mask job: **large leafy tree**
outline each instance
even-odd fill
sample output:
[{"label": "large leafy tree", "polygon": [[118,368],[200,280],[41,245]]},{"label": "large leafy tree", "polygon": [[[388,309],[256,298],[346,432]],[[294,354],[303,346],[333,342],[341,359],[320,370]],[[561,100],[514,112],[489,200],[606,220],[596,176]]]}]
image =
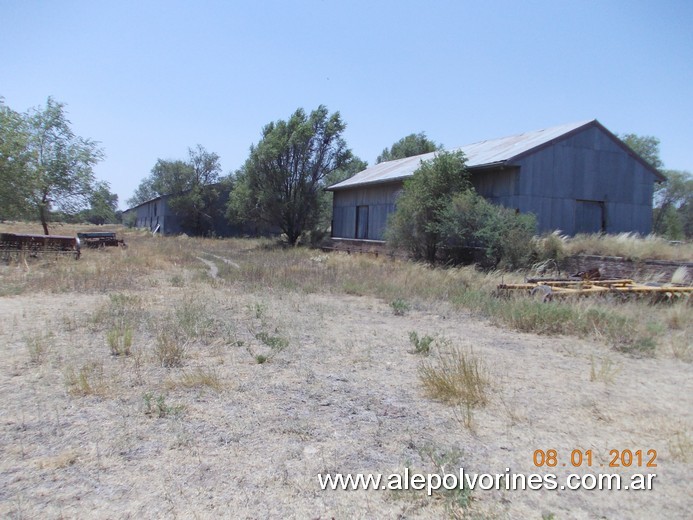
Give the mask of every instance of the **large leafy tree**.
[{"label": "large leafy tree", "polygon": [[219,195],[218,183],[222,182],[220,159],[216,153],[209,152],[199,144],[194,148],[188,148],[188,160],[168,160],[158,159],[149,176],[141,182],[133,197],[128,200],[129,206],[135,206],[159,196],[170,195],[169,205],[182,219],[182,226],[195,234],[204,234],[210,231]]},{"label": "large leafy tree", "polygon": [[408,250],[414,258],[434,263],[439,249],[443,244],[443,234],[441,228],[443,213],[457,194],[472,189],[466,165],[466,158],[462,152],[440,152],[430,161],[423,162],[413,175],[404,181],[403,191],[397,202],[397,207],[388,224],[387,238],[391,245]]},{"label": "large leafy tree", "polygon": [[413,175],[404,181],[403,191],[397,202],[397,209],[388,222],[386,238],[391,246],[407,250],[415,259],[422,259],[432,264],[438,260],[448,263],[457,263],[473,259],[469,255],[470,251],[475,251],[475,259],[485,267],[502,267],[516,268],[526,264],[531,252],[531,239],[536,230],[536,221],[533,215],[516,214],[514,210],[492,204],[476,193],[469,179],[465,155],[461,152],[439,152],[432,160],[423,162]]},{"label": "large leafy tree", "polygon": [[236,221],[258,221],[269,227],[278,227],[284,232],[290,244],[295,244],[302,232],[311,229],[319,223],[321,202],[320,195],[327,177],[334,172],[343,168],[352,160],[352,154],[342,136],[346,126],[338,112],[330,114],[324,105],[308,114],[302,109],[296,110],[287,121],[279,120],[263,127],[262,138],[258,144],[251,146],[249,157],[237,174],[237,182],[229,203],[229,215]]},{"label": "large leafy tree", "polygon": [[83,219],[94,224],[111,224],[117,222],[118,200],[118,195],[111,192],[109,184],[105,182],[97,182],[90,197],[88,210],[82,212]]},{"label": "large leafy tree", "polygon": [[658,170],[662,170],[663,163],[660,157],[660,149],[659,151],[660,140],[653,136],[642,136],[631,133],[618,135],[618,137],[634,151],[654,168]]},{"label": "large leafy tree", "polygon": [[49,97],[45,107],[37,107],[19,117],[4,106],[2,112],[3,123],[2,154],[0,165],[2,180],[9,178],[8,185],[10,190],[8,207],[21,217],[30,211],[40,219],[45,234],[49,233],[48,225],[52,213],[73,214],[88,206],[95,183],[93,168],[104,156],[103,151],[95,141],[77,136],[72,131],[64,109],[65,105]]},{"label": "large leafy tree", "polygon": [[665,170],[661,173],[666,177],[666,181],[660,184],[655,190],[655,206],[653,214],[653,227],[655,232],[673,239],[680,239],[684,237],[690,237],[693,226],[691,210],[693,206],[693,176],[689,171]]},{"label": "large leafy tree", "polygon": [[377,158],[376,163],[378,163],[415,156],[431,152],[442,150],[443,146],[427,138],[425,132],[421,132],[417,134],[411,134],[401,139],[392,145],[389,149],[385,148],[381,154]]},{"label": "large leafy tree", "polygon": [[653,228],[654,232],[672,239],[679,239],[684,237],[690,237],[693,226],[691,211],[693,207],[693,177],[690,172],[675,170],[666,170],[660,156],[660,140],[652,136],[641,136],[633,133],[620,135],[620,139],[664,176],[665,180],[654,185],[654,195]]},{"label": "large leafy tree", "polygon": [[32,184],[27,174],[26,168],[29,161],[28,143],[29,139],[29,133],[25,118],[19,113],[6,106],[0,97],[0,219],[27,217],[31,209],[29,204]]}]

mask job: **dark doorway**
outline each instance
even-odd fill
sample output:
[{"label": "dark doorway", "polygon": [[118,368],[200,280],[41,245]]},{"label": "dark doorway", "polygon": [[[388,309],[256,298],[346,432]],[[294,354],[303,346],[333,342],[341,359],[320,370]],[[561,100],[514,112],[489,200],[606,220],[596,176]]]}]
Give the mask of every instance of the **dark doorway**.
[{"label": "dark doorway", "polygon": [[368,239],[368,222],[369,206],[357,206],[356,223],[356,239]]}]

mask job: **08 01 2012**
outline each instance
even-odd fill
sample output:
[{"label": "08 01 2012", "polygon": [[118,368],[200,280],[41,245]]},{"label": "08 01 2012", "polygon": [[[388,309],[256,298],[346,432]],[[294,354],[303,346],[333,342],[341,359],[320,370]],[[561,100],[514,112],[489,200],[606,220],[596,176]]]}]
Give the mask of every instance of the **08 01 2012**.
[{"label": "08 01 2012", "polygon": [[[533,462],[536,467],[551,467],[564,466],[580,467],[585,466],[589,467],[596,466],[604,467],[606,464],[593,464],[594,454],[592,449],[585,450],[575,449],[568,454],[567,453],[559,455],[558,451],[554,449],[543,450],[539,449],[534,451],[533,456]],[[645,450],[639,449],[635,450],[627,449],[620,450],[616,449],[609,450],[607,467],[632,467],[630,466],[652,468],[657,467],[657,451],[654,449]]]}]

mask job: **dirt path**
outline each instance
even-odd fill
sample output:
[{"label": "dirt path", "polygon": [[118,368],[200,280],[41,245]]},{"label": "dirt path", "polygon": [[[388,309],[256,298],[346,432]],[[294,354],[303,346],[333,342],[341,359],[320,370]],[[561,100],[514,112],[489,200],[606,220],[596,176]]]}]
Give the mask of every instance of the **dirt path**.
[{"label": "dirt path", "polygon": [[218,277],[218,269],[217,265],[213,262],[205,259],[201,257],[195,257],[202,262],[207,266],[209,270],[208,274],[209,274],[210,278],[215,279],[219,278]]}]

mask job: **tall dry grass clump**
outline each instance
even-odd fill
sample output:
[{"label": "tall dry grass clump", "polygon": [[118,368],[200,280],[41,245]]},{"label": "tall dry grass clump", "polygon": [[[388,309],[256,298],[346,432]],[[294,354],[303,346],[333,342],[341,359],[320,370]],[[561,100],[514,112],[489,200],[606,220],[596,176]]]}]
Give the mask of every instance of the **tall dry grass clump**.
[{"label": "tall dry grass clump", "polygon": [[655,235],[650,235],[643,237],[633,233],[622,233],[614,235],[602,234],[579,234],[572,238],[564,241],[565,255],[586,254],[621,257],[636,260],[650,259],[655,260],[686,261],[693,259],[693,243],[673,243],[666,239]]},{"label": "tall dry grass clump", "polygon": [[431,398],[452,404],[462,404],[470,407],[481,406],[487,404],[490,379],[486,366],[481,357],[472,350],[447,345],[435,357],[422,361],[419,370],[419,376],[425,391]]}]

